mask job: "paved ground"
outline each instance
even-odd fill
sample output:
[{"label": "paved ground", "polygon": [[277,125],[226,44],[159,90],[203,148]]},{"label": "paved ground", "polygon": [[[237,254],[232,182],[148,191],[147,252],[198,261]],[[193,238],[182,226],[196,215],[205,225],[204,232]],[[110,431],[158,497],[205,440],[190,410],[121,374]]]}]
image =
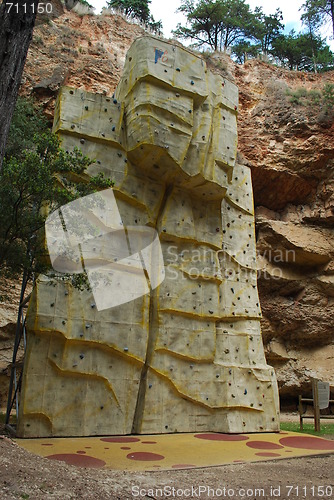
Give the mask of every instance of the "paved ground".
[{"label": "paved ground", "polygon": [[66,500],[71,499],[103,500],[143,498],[158,499],[181,498],[199,498],[203,499],[222,498],[240,499],[245,498],[254,500],[265,499],[299,500],[334,499],[334,455],[288,459],[246,464],[242,463],[211,468],[148,472],[127,472],[111,470],[78,468],[61,462],[49,460],[35,455],[23,449],[6,436],[1,436],[0,441],[0,499]]}]

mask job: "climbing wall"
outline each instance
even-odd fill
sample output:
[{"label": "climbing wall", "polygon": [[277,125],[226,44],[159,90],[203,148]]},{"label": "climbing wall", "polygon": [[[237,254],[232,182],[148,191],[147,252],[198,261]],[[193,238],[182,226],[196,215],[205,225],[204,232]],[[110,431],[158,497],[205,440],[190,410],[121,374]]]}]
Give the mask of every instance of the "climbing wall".
[{"label": "climbing wall", "polygon": [[[41,275],[35,288],[28,312],[28,342],[19,412],[18,433],[23,437],[214,431],[219,432],[255,432],[279,430],[278,393],[274,370],[266,364],[260,329],[261,314],[257,290],[253,198],[249,168],[237,163],[237,130],[238,90],[231,82],[209,72],[204,61],[184,48],[150,37],[135,40],[127,55],[123,76],[113,97],[91,94],[78,89],[62,88],[57,103],[54,126],[66,151],[77,147],[96,161],[89,168],[89,176],[102,172],[116,182],[113,190],[124,227],[146,227],[155,229],[159,236],[164,262],[164,280],[147,294],[116,307],[98,310],[92,292],[74,289],[69,283]],[[117,283],[106,290],[106,294],[118,294]]]}]

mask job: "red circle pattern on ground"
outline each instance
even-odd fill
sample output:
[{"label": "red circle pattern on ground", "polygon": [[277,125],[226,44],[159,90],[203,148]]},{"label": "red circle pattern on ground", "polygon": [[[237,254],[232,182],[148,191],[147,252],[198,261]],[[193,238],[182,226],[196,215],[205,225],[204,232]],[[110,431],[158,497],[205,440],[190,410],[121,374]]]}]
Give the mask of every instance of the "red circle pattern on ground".
[{"label": "red circle pattern on ground", "polygon": [[250,441],[246,443],[247,446],[253,449],[265,450],[282,449],[283,447],[281,445],[267,441]]},{"label": "red circle pattern on ground", "polygon": [[217,441],[244,441],[249,439],[249,437],[247,436],[242,435],[224,434],[212,434],[206,433],[208,434],[195,434],[194,437],[199,439]]},{"label": "red circle pattern on ground", "polygon": [[127,455],[127,458],[131,460],[144,461],[154,461],[163,460],[165,457],[161,455],[153,453],[147,452],[135,452]]},{"label": "red circle pattern on ground", "polygon": [[89,456],[85,455],[69,454],[53,454],[55,455],[50,455],[45,458],[67,462],[68,465],[72,465],[81,467],[96,468],[102,468],[106,463],[105,461]]},{"label": "red circle pattern on ground", "polygon": [[327,440],[315,437],[309,436],[291,436],[289,437],[281,438],[279,442],[284,446],[301,449],[312,450],[334,450],[334,441]]},{"label": "red circle pattern on ground", "polygon": [[104,442],[117,443],[128,443],[139,442],[140,440],[139,438],[131,437],[110,437],[106,438],[100,438],[100,440]]}]

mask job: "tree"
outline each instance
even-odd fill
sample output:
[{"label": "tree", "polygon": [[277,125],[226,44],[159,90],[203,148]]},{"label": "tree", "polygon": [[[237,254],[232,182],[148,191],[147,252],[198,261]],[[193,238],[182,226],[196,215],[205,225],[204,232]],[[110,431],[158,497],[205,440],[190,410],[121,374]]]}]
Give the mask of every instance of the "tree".
[{"label": "tree", "polygon": [[305,24],[306,25],[310,39],[314,69],[315,73],[317,73],[317,69],[315,52],[316,38],[316,32],[319,28],[321,23],[320,18],[318,15],[314,16],[312,16],[310,12],[307,11],[301,18],[304,25]]},{"label": "tree", "polygon": [[24,0],[17,0],[15,4],[4,0],[0,7],[0,83],[0,172],[2,166],[6,142],[22,76],[28,50],[31,40],[37,12],[38,8],[38,0],[31,0],[27,2]]},{"label": "tree", "polygon": [[307,0],[302,6],[304,13],[301,17],[302,21],[305,21],[305,19],[312,23],[314,29],[318,30],[323,23],[330,22],[332,26],[333,35],[334,37],[334,0]]},{"label": "tree", "polygon": [[282,35],[273,42],[272,54],[284,65],[288,66],[290,70],[294,69],[302,71],[313,71],[316,64],[316,69],[320,71],[325,71],[333,67],[333,55],[324,41],[320,36],[312,36],[308,33],[302,33],[296,34],[293,29],[288,35]]},{"label": "tree", "polygon": [[241,64],[245,63],[249,58],[254,58],[258,56],[261,51],[261,47],[259,44],[255,45],[250,43],[250,41],[242,41],[232,46],[232,52],[234,55],[237,62]]},{"label": "tree", "polygon": [[256,7],[254,11],[254,14],[256,22],[254,23],[253,34],[254,39],[260,43],[262,53],[267,55],[269,52],[275,39],[280,36],[281,32],[284,30],[284,26],[282,23],[283,18],[282,11],[278,8],[275,13],[276,14],[267,15],[263,13],[262,8]]},{"label": "tree", "polygon": [[[101,175],[90,178],[85,174],[87,167],[94,161],[84,156],[77,148],[71,154],[61,149],[59,139],[48,130],[47,124],[39,114],[31,116],[31,102],[20,99],[13,120],[8,143],[11,147],[6,153],[0,178],[0,272],[12,275],[24,274],[26,282],[35,273],[43,271],[45,266],[41,257],[45,251],[43,241],[39,234],[43,228],[48,213],[75,199],[100,189],[107,188],[113,185],[112,181]],[[30,132],[40,126],[39,132],[32,137]],[[20,150],[20,143],[22,139],[27,149]],[[44,210],[47,204],[48,210]]]},{"label": "tree", "polygon": [[108,7],[118,9],[127,16],[131,17],[136,18],[145,23],[148,23],[150,20],[150,12],[149,5],[151,2],[151,0],[111,0],[107,2]]},{"label": "tree", "polygon": [[254,17],[244,0],[201,0],[195,5],[193,0],[184,0],[178,10],[186,15],[189,27],[178,24],[177,28],[173,33],[178,37],[185,39],[189,38],[194,41],[194,46],[201,47],[208,46],[215,51],[224,49],[246,38],[251,34]]}]

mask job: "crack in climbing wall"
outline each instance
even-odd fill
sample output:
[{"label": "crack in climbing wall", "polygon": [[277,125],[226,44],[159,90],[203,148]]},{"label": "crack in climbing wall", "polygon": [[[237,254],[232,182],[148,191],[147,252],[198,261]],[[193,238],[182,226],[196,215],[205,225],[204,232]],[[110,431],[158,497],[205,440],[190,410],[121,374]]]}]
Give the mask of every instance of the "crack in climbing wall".
[{"label": "crack in climbing wall", "polygon": [[[146,393],[147,381],[147,373],[151,363],[152,357],[156,344],[156,330],[152,326],[154,323],[154,303],[156,300],[156,291],[151,289],[150,295],[149,314],[149,328],[146,358],[141,373],[136,406],[133,420],[132,433],[138,433],[140,430],[141,424],[143,417]],[[168,198],[172,190],[172,184],[165,187],[164,195],[159,210],[155,225],[155,229],[157,229]]]}]

